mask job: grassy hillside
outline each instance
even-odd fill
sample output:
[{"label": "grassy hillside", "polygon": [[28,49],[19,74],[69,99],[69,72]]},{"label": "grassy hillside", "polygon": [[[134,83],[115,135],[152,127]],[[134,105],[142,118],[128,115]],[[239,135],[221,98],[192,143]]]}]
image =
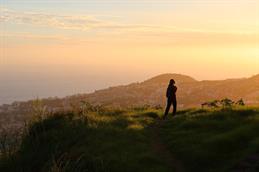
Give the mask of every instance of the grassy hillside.
[{"label": "grassy hillside", "polygon": [[21,144],[16,152],[8,156],[2,155],[0,163],[0,171],[21,171],[32,172],[49,171],[53,172],[64,171],[73,172],[88,171],[92,172],[97,171],[110,171],[114,172],[119,171],[159,171],[163,172],[176,171],[236,171],[245,169],[248,171],[258,171],[259,167],[259,110],[255,108],[248,108],[244,109],[206,111],[208,110],[191,110],[181,111],[177,117],[169,119],[165,121],[160,120],[162,113],[161,111],[148,110],[142,111],[112,111],[99,113],[92,113],[85,115],[80,115],[73,113],[59,114],[51,115],[44,119],[38,119],[27,126],[27,130],[24,133]]}]

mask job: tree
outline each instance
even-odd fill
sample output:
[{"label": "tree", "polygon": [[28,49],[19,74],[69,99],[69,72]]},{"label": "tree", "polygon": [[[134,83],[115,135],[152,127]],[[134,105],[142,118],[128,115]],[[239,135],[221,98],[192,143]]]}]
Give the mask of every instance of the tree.
[{"label": "tree", "polygon": [[245,104],[243,100],[244,99],[241,99],[237,101],[236,104],[237,105],[241,106],[245,106]]},{"label": "tree", "polygon": [[226,98],[220,101],[220,102],[224,109],[225,108],[231,108],[232,106],[235,102],[234,102],[230,99]]}]

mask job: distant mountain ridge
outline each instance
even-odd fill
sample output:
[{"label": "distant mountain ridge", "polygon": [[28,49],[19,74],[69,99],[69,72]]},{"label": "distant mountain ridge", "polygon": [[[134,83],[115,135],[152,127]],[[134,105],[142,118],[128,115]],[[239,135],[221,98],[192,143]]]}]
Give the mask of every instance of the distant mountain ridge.
[{"label": "distant mountain ridge", "polygon": [[[90,103],[94,105],[101,105],[107,107],[118,108],[139,107],[145,105],[158,106],[165,107],[166,99],[165,93],[170,79],[174,79],[178,88],[177,94],[178,104],[179,108],[199,107],[203,102],[218,99],[229,98],[236,101],[242,98],[247,105],[259,105],[259,75],[256,75],[249,78],[233,79],[210,81],[198,81],[189,76],[178,74],[162,74],[139,83],[133,83],[128,85],[112,87],[106,89],[95,91],[94,93],[86,94],[81,94],[70,96],[63,98],[54,98],[42,99],[42,102],[48,111],[52,111],[53,112],[63,110],[72,110],[74,105],[80,106],[82,101]],[[28,101],[26,102],[15,102],[10,105],[4,105],[0,106],[0,124],[6,124],[21,125],[25,119],[30,117],[33,101]]]},{"label": "distant mountain ridge", "polygon": [[[183,108],[192,107],[198,106],[205,101],[216,99],[222,99],[227,97],[235,100],[238,99],[243,98],[247,104],[259,104],[259,75],[256,75],[249,78],[233,79],[210,81],[198,81],[189,76],[178,74],[163,74],[152,78],[140,83],[134,83],[129,85],[123,86],[112,87],[107,89],[101,90],[95,92],[90,94],[80,95],[81,98],[91,103],[96,104],[100,104],[110,106],[123,107],[134,106],[138,106],[146,104],[153,105],[158,105],[165,106],[165,93],[168,83],[169,79],[174,79],[178,88],[177,97],[178,97],[179,107]],[[76,99],[76,95],[74,98]]]},{"label": "distant mountain ridge", "polygon": [[[100,105],[116,107],[124,107],[141,106],[145,104],[154,105],[158,105],[165,106],[165,94],[168,83],[170,79],[174,79],[178,88],[177,96],[179,105],[179,107],[183,108],[199,106],[202,103],[209,100],[226,98],[237,99],[243,98],[247,104],[259,104],[259,74],[248,78],[217,80],[210,80],[198,81],[189,76],[180,74],[172,74],[168,73],[156,76],[139,83],[134,83],[127,85],[111,87],[106,89],[96,91],[89,94],[81,94],[70,96],[63,98],[56,98],[44,99],[44,102],[51,107],[55,107],[68,106],[72,103],[78,103],[81,101],[85,101],[95,105]],[[1,105],[0,110],[1,112]]]},{"label": "distant mountain ridge", "polygon": [[179,74],[171,74],[167,73],[169,74],[162,74],[154,77],[143,82],[146,83],[155,83],[153,82],[162,83],[169,83],[167,82],[171,79],[177,80],[177,81],[182,83],[185,82],[197,82],[197,80],[196,80],[191,77],[185,75]]}]

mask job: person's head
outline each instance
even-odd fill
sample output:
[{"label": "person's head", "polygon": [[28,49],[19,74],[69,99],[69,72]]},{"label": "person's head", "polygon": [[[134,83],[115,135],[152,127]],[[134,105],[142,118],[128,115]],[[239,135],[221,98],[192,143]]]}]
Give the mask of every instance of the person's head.
[{"label": "person's head", "polygon": [[175,84],[175,80],[173,79],[171,79],[169,83],[169,85],[174,85]]}]

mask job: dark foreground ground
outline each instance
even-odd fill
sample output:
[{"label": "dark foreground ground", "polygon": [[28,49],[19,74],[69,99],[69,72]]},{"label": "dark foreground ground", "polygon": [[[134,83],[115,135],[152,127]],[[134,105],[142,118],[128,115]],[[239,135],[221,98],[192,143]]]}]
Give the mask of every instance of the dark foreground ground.
[{"label": "dark foreground ground", "polygon": [[150,172],[193,171],[205,172],[216,171],[259,171],[259,110],[255,108],[241,108],[243,109],[221,110],[188,110],[179,112],[177,117],[173,118],[171,117],[165,121],[159,120],[163,112],[155,110],[133,111],[113,111],[98,113],[89,113],[86,115],[78,115],[74,113],[58,114],[49,116],[45,119],[39,119],[31,123],[24,132],[21,142],[17,150],[9,154],[2,154],[0,165],[0,171],[6,172],[10,171],[17,172],[23,171],[28,172],[109,172],[131,172],[146,171]]}]

